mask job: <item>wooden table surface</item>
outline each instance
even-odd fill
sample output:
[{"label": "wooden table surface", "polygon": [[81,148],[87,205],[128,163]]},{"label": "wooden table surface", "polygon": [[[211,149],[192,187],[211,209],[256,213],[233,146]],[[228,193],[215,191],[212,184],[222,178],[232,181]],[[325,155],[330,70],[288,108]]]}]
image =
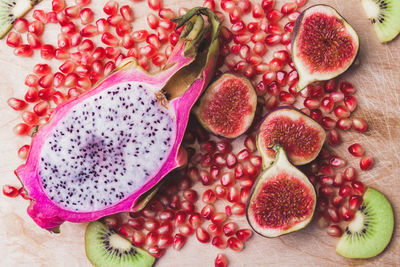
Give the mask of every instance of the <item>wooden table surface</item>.
[{"label": "wooden table surface", "polygon": [[[308,2],[307,6],[317,3],[331,4],[348,20],[359,34],[361,44],[359,58],[361,62],[360,66],[354,67],[344,75],[345,79],[353,83],[358,89],[356,94],[359,104],[355,115],[365,118],[369,124],[369,130],[364,134],[347,133],[343,135],[344,143],[337,149],[341,155],[346,156],[350,163],[358,164],[345,150],[351,143],[358,142],[365,147],[368,154],[374,156],[376,162],[372,171],[360,173],[360,178],[364,183],[380,190],[391,200],[397,220],[400,209],[400,90],[400,38],[386,45],[380,44],[363,11],[359,0],[313,0]],[[85,257],[83,236],[85,224],[66,223],[61,226],[61,234],[51,234],[39,228],[26,213],[28,203],[21,198],[15,199],[5,198],[1,193],[0,210],[0,266],[91,266]],[[229,257],[230,266],[332,266],[346,265],[353,266],[400,266],[400,228],[397,222],[393,239],[386,251],[381,255],[369,260],[353,260],[342,258],[335,253],[335,244],[337,240],[329,236],[314,223],[305,229],[282,237],[271,239],[254,236],[242,253],[233,253],[228,249],[223,252]],[[19,114],[7,106],[6,100],[13,96],[22,97],[25,91],[24,78],[40,60],[38,56],[30,58],[21,58],[13,55],[13,50],[5,45],[5,40],[1,40],[0,48],[0,184],[20,185],[12,171],[22,162],[17,156],[16,151],[22,145],[29,142],[29,138],[16,137],[11,129],[20,119]],[[193,235],[181,251],[168,250],[165,256],[157,262],[157,266],[212,266],[218,250],[209,244],[200,244]],[[145,2],[134,3],[135,20],[135,29],[144,28],[145,16],[148,12]],[[202,0],[164,0],[165,6],[176,10],[182,6],[190,8],[201,4]],[[46,33],[43,38],[47,42],[55,44],[57,28],[53,25],[46,25]],[[103,14],[101,9],[105,1],[94,1],[91,6],[97,14]],[[51,0],[45,0],[37,7],[49,11],[51,4]],[[246,223],[244,218],[237,222],[245,227]],[[254,4],[262,0],[252,0]],[[278,7],[283,2],[278,0]],[[128,1],[119,1],[125,3],[133,3]]]}]

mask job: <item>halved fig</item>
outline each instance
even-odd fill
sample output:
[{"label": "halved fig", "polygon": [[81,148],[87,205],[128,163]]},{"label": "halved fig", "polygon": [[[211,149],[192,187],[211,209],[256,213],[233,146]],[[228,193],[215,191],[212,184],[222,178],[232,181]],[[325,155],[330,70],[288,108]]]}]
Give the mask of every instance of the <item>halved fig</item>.
[{"label": "halved fig", "polygon": [[316,199],[316,195],[314,187],[305,175],[290,163],[282,146],[275,144],[276,156],[274,164],[262,173],[254,185],[249,200],[246,213],[248,222],[255,232],[265,237],[275,237],[302,229],[309,224],[315,211]]},{"label": "halved fig", "polygon": [[303,165],[308,163],[315,159],[319,153],[326,138],[326,133],[319,123],[296,109],[291,107],[281,107],[269,113],[262,122],[257,133],[257,146],[263,160],[263,167],[266,168],[274,161],[276,154],[272,147],[275,143],[279,143],[285,150],[290,161],[295,165]]},{"label": "halved fig", "polygon": [[359,39],[357,33],[345,19],[332,7],[325,5],[315,5],[303,11],[296,21],[292,37],[292,58],[299,75],[299,79],[296,90],[300,91],[309,84],[316,81],[322,81],[331,79],[345,72],[352,64],[358,52],[359,46]]},{"label": "halved fig", "polygon": [[246,132],[252,123],[256,109],[257,103],[257,95],[251,82],[246,78],[227,73],[223,75],[211,84],[206,90],[204,94],[201,98],[197,107],[195,107],[194,111],[199,121],[207,130],[216,135],[228,138],[235,138]]}]

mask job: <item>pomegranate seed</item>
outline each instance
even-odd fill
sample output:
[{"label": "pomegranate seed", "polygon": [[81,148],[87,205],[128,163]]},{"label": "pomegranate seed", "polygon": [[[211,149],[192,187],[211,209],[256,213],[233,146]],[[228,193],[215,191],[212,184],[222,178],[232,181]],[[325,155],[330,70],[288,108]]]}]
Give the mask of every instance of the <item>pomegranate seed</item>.
[{"label": "pomegranate seed", "polygon": [[82,25],[85,25],[90,23],[93,22],[94,18],[94,14],[92,10],[89,8],[85,8],[80,11],[80,18]]},{"label": "pomegranate seed", "polygon": [[214,156],[214,162],[219,166],[224,166],[226,165],[226,161],[224,155],[223,155],[220,153],[216,153]]},{"label": "pomegranate seed", "polygon": [[320,101],[316,98],[311,97],[307,97],[304,101],[304,106],[309,109],[315,109],[319,108],[320,104]]},{"label": "pomegranate seed", "polygon": [[277,35],[283,34],[284,31],[283,30],[281,26],[277,23],[270,23],[268,26],[268,33],[274,34]]},{"label": "pomegranate seed", "polygon": [[245,204],[241,203],[234,203],[231,208],[232,214],[234,215],[241,216],[245,214]]},{"label": "pomegranate seed", "polygon": [[78,6],[70,6],[66,8],[65,11],[66,16],[72,18],[78,18],[80,13],[80,7]]},{"label": "pomegranate seed", "polygon": [[331,92],[329,95],[330,98],[333,102],[337,103],[335,102],[339,102],[343,100],[344,98],[344,94],[341,92]]},{"label": "pomegranate seed", "polygon": [[229,0],[227,1],[221,1],[221,6],[222,10],[226,11],[226,12],[230,13],[234,10],[236,6],[235,2]]},{"label": "pomegranate seed", "polygon": [[337,225],[332,225],[327,228],[327,234],[334,237],[340,237],[342,235],[342,231],[340,227]]},{"label": "pomegranate seed", "polygon": [[214,236],[212,240],[212,245],[220,249],[224,249],[227,248],[227,243],[222,237],[218,236]]},{"label": "pomegranate seed", "polygon": [[270,46],[276,45],[276,44],[280,43],[282,37],[280,36],[282,35],[274,34],[270,34],[266,36],[265,43]]},{"label": "pomegranate seed", "polygon": [[3,185],[3,194],[8,197],[12,197],[13,198],[18,196],[19,195],[19,191],[16,187],[8,185]]},{"label": "pomegranate seed", "polygon": [[334,196],[331,200],[332,205],[337,208],[339,208],[341,205],[344,199],[344,197],[340,196]]},{"label": "pomegranate seed", "polygon": [[32,22],[31,22],[28,27],[28,31],[31,33],[36,34],[34,35],[39,36],[43,33],[44,29],[44,24],[41,22],[36,20]]},{"label": "pomegranate seed", "polygon": [[205,205],[201,211],[200,213],[203,218],[208,220],[212,218],[214,215],[215,210],[213,206],[211,205]]},{"label": "pomegranate seed", "polygon": [[339,195],[343,197],[346,197],[351,195],[352,193],[352,188],[348,185],[342,185],[339,190]]},{"label": "pomegranate seed", "polygon": [[289,14],[295,12],[297,8],[297,4],[294,2],[287,2],[289,3],[285,3],[281,8],[282,15],[283,14]]},{"label": "pomegranate seed", "polygon": [[288,33],[292,33],[294,26],[294,22],[287,22],[289,23],[285,24],[284,29],[284,31]]},{"label": "pomegranate seed", "polygon": [[356,157],[362,157],[364,155],[365,151],[363,147],[358,143],[355,143],[348,147],[348,151],[351,152],[349,153]]},{"label": "pomegranate seed", "polygon": [[344,99],[344,103],[347,109],[351,112],[352,112],[356,109],[357,105],[357,101],[355,97],[353,96],[346,96]]},{"label": "pomegranate seed", "polygon": [[350,220],[354,219],[354,211],[350,209],[345,206],[343,206],[339,208],[339,212],[341,219],[343,219],[345,221],[352,221]]},{"label": "pomegranate seed", "polygon": [[125,5],[120,8],[120,12],[124,19],[125,20],[128,22],[132,22],[134,18],[133,17],[133,11],[129,5]]},{"label": "pomegranate seed", "polygon": [[28,104],[24,101],[16,98],[11,98],[7,100],[8,105],[13,109],[19,111],[19,110],[23,110],[27,105]]},{"label": "pomegranate seed", "polygon": [[238,202],[240,198],[240,194],[239,189],[235,186],[231,187],[228,190],[227,196],[227,200],[232,203]]},{"label": "pomegranate seed", "polygon": [[[260,42],[256,42],[254,45],[253,49],[254,53],[260,56],[262,56],[266,53],[267,49],[265,44]],[[268,66],[263,68],[260,68],[256,69],[258,72],[263,73],[269,69],[269,65],[264,64],[264,66]]]},{"label": "pomegranate seed", "polygon": [[103,33],[103,34],[101,39],[104,44],[116,47],[117,45],[118,47],[119,42],[118,38],[117,38],[112,34],[108,32],[107,32]]},{"label": "pomegranate seed", "polygon": [[7,37],[6,44],[11,47],[19,47],[21,43],[21,35],[18,33],[14,32],[10,32]]},{"label": "pomegranate seed", "polygon": [[328,186],[321,186],[319,189],[319,193],[323,195],[328,197],[332,195],[333,194],[333,190],[332,187]]},{"label": "pomegranate seed", "polygon": [[153,218],[148,218],[150,219],[146,219],[143,225],[145,229],[151,232],[152,231],[156,231],[158,227],[159,224],[158,221]]},{"label": "pomegranate seed", "polygon": [[238,228],[237,224],[234,222],[228,222],[230,223],[226,223],[223,227],[223,231],[226,236],[231,236],[235,234]]},{"label": "pomegranate seed", "polygon": [[354,129],[359,132],[364,132],[366,131],[368,127],[367,123],[364,119],[360,118],[353,118],[353,129]]},{"label": "pomegranate seed", "polygon": [[228,261],[225,255],[221,253],[217,254],[217,255],[215,259],[215,267],[226,267],[228,265]]},{"label": "pomegranate seed", "polygon": [[222,226],[212,223],[210,224],[209,225],[207,229],[212,235],[216,236],[220,236],[222,233]]},{"label": "pomegranate seed", "polygon": [[252,15],[255,18],[263,18],[265,15],[264,9],[262,8],[260,4],[255,4],[253,8]]},{"label": "pomegranate seed", "polygon": [[348,118],[340,118],[337,122],[336,127],[342,130],[349,130],[352,126],[352,120],[351,120]]},{"label": "pomegranate seed", "polygon": [[241,229],[237,231],[236,234],[237,237],[240,241],[245,242],[252,236],[253,232],[249,229]]},{"label": "pomegranate seed", "polygon": [[71,87],[76,86],[77,82],[79,78],[77,74],[73,73],[68,73],[70,74],[67,74],[65,78],[64,85],[67,87]]},{"label": "pomegranate seed", "polygon": [[205,190],[202,196],[202,201],[207,204],[210,204],[215,202],[216,198],[214,191],[212,189],[209,189]]},{"label": "pomegranate seed", "polygon": [[279,11],[275,9],[271,10],[266,14],[267,19],[271,22],[276,22],[280,20],[283,16],[283,14]]},{"label": "pomegranate seed", "polygon": [[169,20],[162,20],[159,22],[159,26],[164,29],[168,31],[172,31],[176,25],[176,24]]},{"label": "pomegranate seed", "polygon": [[339,133],[334,129],[333,129],[328,132],[327,140],[330,145],[333,146],[339,145],[341,143],[341,139]]},{"label": "pomegranate seed", "polygon": [[158,258],[162,257],[165,253],[165,249],[162,249],[156,246],[155,246],[148,248],[148,250],[147,251],[156,258]]},{"label": "pomegranate seed", "polygon": [[20,33],[24,33],[24,32],[28,31],[29,23],[25,18],[17,18],[15,21],[13,26],[16,31]]},{"label": "pomegranate seed", "polygon": [[261,43],[265,43],[266,37],[267,39],[267,34],[262,31],[257,31],[259,32],[255,32],[252,36],[251,34],[251,41],[254,43],[260,42]]},{"label": "pomegranate seed", "polygon": [[112,1],[109,1],[104,5],[103,10],[106,14],[112,16],[110,15],[114,15],[117,14],[118,10],[118,2],[114,1],[110,0]]},{"label": "pomegranate seed", "polygon": [[332,111],[334,107],[334,102],[330,97],[326,97],[322,99],[320,108],[325,112],[328,113],[332,112]]},{"label": "pomegranate seed", "polygon": [[121,225],[119,229],[119,233],[128,238],[131,238],[132,237],[135,230],[133,228],[126,224],[122,224],[124,225]]},{"label": "pomegranate seed", "polygon": [[241,162],[249,159],[251,155],[251,154],[248,149],[244,149],[240,151],[237,155],[237,159]]},{"label": "pomegranate seed", "polygon": [[32,103],[37,102],[39,99],[38,92],[36,88],[32,87],[30,87],[25,95],[25,97],[24,97],[27,102]]},{"label": "pomegranate seed", "polygon": [[117,24],[116,28],[116,32],[118,36],[122,37],[126,34],[130,33],[132,30],[132,28],[130,24],[126,22],[122,22],[118,24]]},{"label": "pomegranate seed", "polygon": [[206,230],[201,227],[197,228],[196,232],[196,236],[199,242],[200,241],[202,243],[208,243],[210,240],[210,235]]},{"label": "pomegranate seed", "polygon": [[[98,34],[97,27],[91,24],[89,24],[84,27],[84,28],[81,29],[80,34],[84,37],[92,37]],[[102,37],[102,41],[105,43],[103,40],[103,35]],[[104,33],[103,34],[104,36]],[[117,44],[118,46],[118,43]]]},{"label": "pomegranate seed", "polygon": [[360,160],[360,166],[361,170],[365,171],[369,170],[373,167],[374,163],[374,161],[372,157],[368,156],[363,156]]},{"label": "pomegranate seed", "polygon": [[221,212],[218,212],[214,214],[211,219],[212,223],[216,224],[218,225],[222,223],[227,219],[227,215],[225,213]]},{"label": "pomegranate seed", "polygon": [[184,236],[191,236],[189,235],[193,234],[193,230],[191,226],[187,223],[183,223],[178,226],[179,233],[183,235]]},{"label": "pomegranate seed", "polygon": [[15,131],[13,132],[17,135],[23,136],[28,134],[31,128],[27,124],[23,123],[20,123],[16,125],[13,130]]},{"label": "pomegranate seed", "polygon": [[336,125],[336,121],[333,119],[329,117],[323,117],[321,121],[322,126],[326,129],[329,130],[330,130],[334,129]]},{"label": "pomegranate seed", "polygon": [[17,48],[14,50],[14,54],[17,56],[28,57],[32,55],[33,54],[33,50],[31,46],[29,45],[21,45],[21,46]]},{"label": "pomegranate seed", "polygon": [[32,13],[33,18],[34,18],[39,21],[45,24],[46,22],[47,24],[47,15],[45,11],[41,10],[34,10],[33,15]]},{"label": "pomegranate seed", "polygon": [[345,166],[346,162],[344,159],[338,156],[332,156],[329,160],[329,164],[333,167],[341,167]]},{"label": "pomegranate seed", "polygon": [[332,221],[332,222],[337,223],[340,221],[339,216],[337,209],[333,207],[329,207],[327,210],[327,214]]},{"label": "pomegranate seed", "polygon": [[340,83],[340,90],[346,95],[351,95],[355,93],[356,91],[356,90],[352,84],[348,82],[345,81]]},{"label": "pomegranate seed", "polygon": [[230,237],[227,242],[230,249],[234,250],[235,251],[242,251],[244,247],[244,246],[243,242],[238,239],[235,237]]},{"label": "pomegranate seed", "polygon": [[339,173],[337,173],[334,178],[333,181],[333,185],[337,187],[341,186],[343,183],[344,175],[343,175]]},{"label": "pomegranate seed", "polygon": [[81,43],[82,37],[80,34],[81,33],[74,33],[76,34],[72,34],[70,37],[70,41],[71,47],[75,47],[79,45]]},{"label": "pomegranate seed", "polygon": [[365,186],[362,182],[358,181],[352,181],[352,183],[351,183],[354,190],[360,195],[362,195],[365,191]]},{"label": "pomegranate seed", "polygon": [[330,79],[332,80],[327,81],[325,85],[325,90],[328,92],[332,92],[336,91],[337,87],[337,81],[334,79]]},{"label": "pomegranate seed", "polygon": [[345,106],[341,105],[337,106],[334,110],[334,113],[336,117],[341,118],[346,118],[350,116],[350,112]]},{"label": "pomegranate seed", "polygon": [[50,73],[50,74],[45,75],[40,78],[38,83],[40,84],[38,85],[44,88],[48,88],[52,85],[53,81],[53,74]]},{"label": "pomegranate seed", "polygon": [[195,208],[193,204],[194,203],[192,203],[188,201],[182,201],[180,204],[181,208],[184,212],[189,213],[193,212]]},{"label": "pomegranate seed", "polygon": [[241,21],[234,23],[231,27],[231,31],[235,34],[241,33],[245,31],[246,31],[246,26],[243,21]]},{"label": "pomegranate seed", "polygon": [[234,176],[232,172],[225,172],[225,173],[221,175],[220,182],[222,186],[228,187],[233,185],[235,181],[235,180]]},{"label": "pomegranate seed", "polygon": [[27,35],[27,39],[28,43],[32,49],[36,49],[40,48],[42,44],[41,43],[40,39],[34,34],[32,33],[28,33]]},{"label": "pomegranate seed", "polygon": [[81,6],[85,6],[91,3],[91,0],[75,0],[76,5]]},{"label": "pomegranate seed", "polygon": [[346,168],[344,172],[344,176],[343,177],[348,181],[353,181],[355,180],[357,176],[357,172],[355,168],[353,167],[350,167]]},{"label": "pomegranate seed", "polygon": [[319,198],[318,201],[317,205],[317,209],[320,213],[321,212],[325,211],[328,205],[328,202],[326,198]]},{"label": "pomegranate seed", "polygon": [[75,63],[73,61],[69,60],[68,60],[64,62],[59,68],[60,71],[66,74],[71,73],[74,71],[75,67]]},{"label": "pomegranate seed", "polygon": [[161,9],[162,5],[162,4],[161,0],[148,0],[148,6],[152,9],[157,11],[157,10]]},{"label": "pomegranate seed", "polygon": [[226,164],[229,169],[230,169],[236,166],[237,162],[237,160],[236,156],[232,153],[228,153],[226,157]]},{"label": "pomegranate seed", "polygon": [[294,12],[288,15],[287,18],[290,19],[288,20],[293,22],[296,21],[300,14],[301,13],[297,11],[295,12]]},{"label": "pomegranate seed", "polygon": [[232,24],[237,22],[241,20],[242,16],[241,12],[238,8],[234,8],[231,13],[230,11],[229,13],[229,17],[230,21]]},{"label": "pomegranate seed", "polygon": [[172,233],[173,229],[172,224],[169,222],[165,221],[161,223],[157,229],[157,233],[160,235],[168,235]]},{"label": "pomegranate seed", "polygon": [[30,146],[28,145],[23,145],[23,146],[19,148],[18,153],[18,157],[21,159],[25,160],[28,156],[30,148]]},{"label": "pomegranate seed", "polygon": [[354,211],[359,209],[359,208],[361,205],[363,201],[362,197],[358,195],[352,195],[351,197],[350,195],[349,202],[349,208]]},{"label": "pomegranate seed", "polygon": [[47,19],[48,23],[58,23],[57,14],[56,12],[48,12],[47,15]]},{"label": "pomegranate seed", "polygon": [[138,218],[133,218],[128,220],[128,224],[132,227],[137,230],[142,230],[143,228],[144,223],[144,219],[140,217],[136,217]]},{"label": "pomegranate seed", "polygon": [[81,91],[79,89],[75,88],[70,88],[68,91],[68,97],[70,98],[74,98],[80,95],[81,93]]},{"label": "pomegranate seed", "polygon": [[21,116],[24,122],[28,124],[37,124],[38,120],[38,116],[34,113],[29,111],[24,111]]},{"label": "pomegranate seed", "polygon": [[109,29],[109,24],[106,19],[102,18],[96,21],[97,32],[100,33],[104,33],[108,31]]},{"label": "pomegranate seed", "polygon": [[194,228],[193,229],[199,228],[198,227],[201,225],[202,221],[201,215],[198,213],[194,213],[189,216],[189,221],[190,225]]},{"label": "pomegranate seed", "polygon": [[63,26],[70,22],[70,21],[65,12],[58,12],[56,15],[57,20],[60,25]]},{"label": "pomegranate seed", "polygon": [[42,45],[41,50],[41,57],[44,59],[52,59],[54,56],[55,50],[53,46],[49,44],[45,44],[47,45]]},{"label": "pomegranate seed", "polygon": [[331,176],[323,175],[320,177],[320,181],[321,185],[332,185],[333,183],[333,178]]},{"label": "pomegranate seed", "polygon": [[175,234],[173,242],[173,248],[176,250],[180,250],[182,248],[186,241],[186,237],[180,234]]},{"label": "pomegranate seed", "polygon": [[169,246],[173,243],[173,240],[171,236],[169,235],[171,234],[162,234],[164,235],[160,235],[157,245],[158,248],[163,249],[167,248]]}]

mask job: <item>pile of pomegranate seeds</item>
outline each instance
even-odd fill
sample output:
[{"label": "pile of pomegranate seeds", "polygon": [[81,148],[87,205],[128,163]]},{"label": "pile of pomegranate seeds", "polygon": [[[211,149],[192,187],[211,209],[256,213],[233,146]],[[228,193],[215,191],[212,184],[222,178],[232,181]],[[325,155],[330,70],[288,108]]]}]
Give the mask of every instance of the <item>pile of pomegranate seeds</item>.
[{"label": "pile of pomegranate seeds", "polygon": [[[299,93],[295,91],[298,75],[291,58],[291,36],[295,21],[300,13],[298,9],[305,5],[306,0],[289,0],[283,4],[272,0],[262,0],[260,4],[246,0],[205,0],[203,6],[212,9],[223,22],[218,74],[230,71],[243,75],[252,80],[258,95],[258,105],[254,125],[261,119],[263,114],[279,106],[295,106],[321,124],[327,130],[327,142],[319,157],[304,168],[318,193],[317,222],[329,235],[337,237],[343,233],[339,222],[352,220],[355,212],[362,202],[362,195],[365,189],[364,184],[358,180],[356,167],[348,166],[345,157],[333,154],[330,149],[342,144],[341,132],[353,130],[362,133],[369,127],[364,119],[351,116],[357,107],[356,90],[352,83],[335,79],[310,85]],[[162,0],[147,0],[149,13],[146,17],[148,29],[137,29],[133,27],[135,20],[135,3],[143,0],[135,0],[129,5],[120,6],[118,1],[109,0],[104,6],[102,14],[95,14],[88,6],[91,0],[75,0],[75,5],[67,6],[64,0],[53,0],[48,10],[34,10],[31,21],[24,18],[16,19],[13,31],[9,33],[6,42],[14,51],[15,55],[26,57],[39,53],[42,59],[25,78],[26,92],[23,98],[9,98],[8,105],[21,113],[22,122],[13,127],[17,135],[29,135],[33,127],[45,124],[56,106],[69,99],[77,97],[106,75],[112,72],[125,57],[135,57],[140,66],[150,71],[161,67],[167,60],[181,33],[169,19],[185,14],[187,9],[174,10],[164,7]],[[141,212],[110,216],[104,219],[105,223],[157,257],[161,257],[167,248],[181,249],[189,236],[194,235],[200,243],[208,243],[220,249],[228,248],[234,251],[241,251],[252,234],[251,230],[237,226],[236,217],[245,215],[245,205],[251,188],[261,169],[261,159],[256,150],[254,131],[245,137],[232,141],[211,137],[192,117],[183,144],[189,153],[189,163],[186,168],[171,174],[156,197]],[[359,158],[360,169],[364,171],[371,169],[374,162],[361,145],[356,142],[347,148],[352,156]],[[49,23],[60,26],[56,46],[44,43],[42,37]],[[24,190],[5,185],[2,194],[12,197],[20,195],[29,200]],[[229,260],[221,253],[216,256],[215,266],[227,266]],[[26,160],[29,150],[29,145],[24,145],[18,151],[18,157]],[[58,69],[51,68],[50,60],[58,62]],[[246,16],[247,24],[242,20]]]}]

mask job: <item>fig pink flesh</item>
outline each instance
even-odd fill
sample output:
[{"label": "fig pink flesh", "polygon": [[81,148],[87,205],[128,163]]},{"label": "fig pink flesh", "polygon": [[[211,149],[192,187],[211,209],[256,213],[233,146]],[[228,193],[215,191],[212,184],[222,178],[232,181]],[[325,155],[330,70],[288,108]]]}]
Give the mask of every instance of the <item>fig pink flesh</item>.
[{"label": "fig pink flesh", "polygon": [[[300,56],[305,63],[309,66],[311,73],[316,72],[327,72],[342,68],[344,66],[354,59],[354,56],[357,51],[357,47],[352,36],[346,31],[344,23],[336,17],[322,13],[314,13],[303,20],[300,34],[300,38],[297,44],[298,49],[300,52]],[[324,53],[316,53],[316,51],[324,51]]]},{"label": "fig pink flesh", "polygon": [[263,184],[256,198],[250,204],[250,208],[253,210],[256,222],[262,227],[267,228],[272,228],[285,230],[307,218],[313,213],[314,199],[311,194],[310,188],[306,186],[298,179],[284,172],[283,172],[272,178]]},{"label": "fig pink flesh", "polygon": [[249,94],[248,85],[244,83],[241,79],[227,79],[219,86],[218,90],[211,100],[206,103],[202,112],[202,117],[205,122],[206,123],[217,132],[224,136],[230,136],[241,131],[244,124],[245,117],[253,112],[253,107],[249,103]]},{"label": "fig pink flesh", "polygon": [[[311,127],[308,127],[305,119],[301,117],[296,120],[292,120],[291,118],[280,115],[269,120],[267,123],[263,123],[260,130],[262,143],[264,143],[264,147],[268,148],[273,146],[275,142],[276,142],[283,146],[289,158],[292,154],[301,157],[307,157],[314,154],[320,150],[320,142],[319,131]],[[272,149],[267,149],[268,156],[275,157],[275,151]]]}]

